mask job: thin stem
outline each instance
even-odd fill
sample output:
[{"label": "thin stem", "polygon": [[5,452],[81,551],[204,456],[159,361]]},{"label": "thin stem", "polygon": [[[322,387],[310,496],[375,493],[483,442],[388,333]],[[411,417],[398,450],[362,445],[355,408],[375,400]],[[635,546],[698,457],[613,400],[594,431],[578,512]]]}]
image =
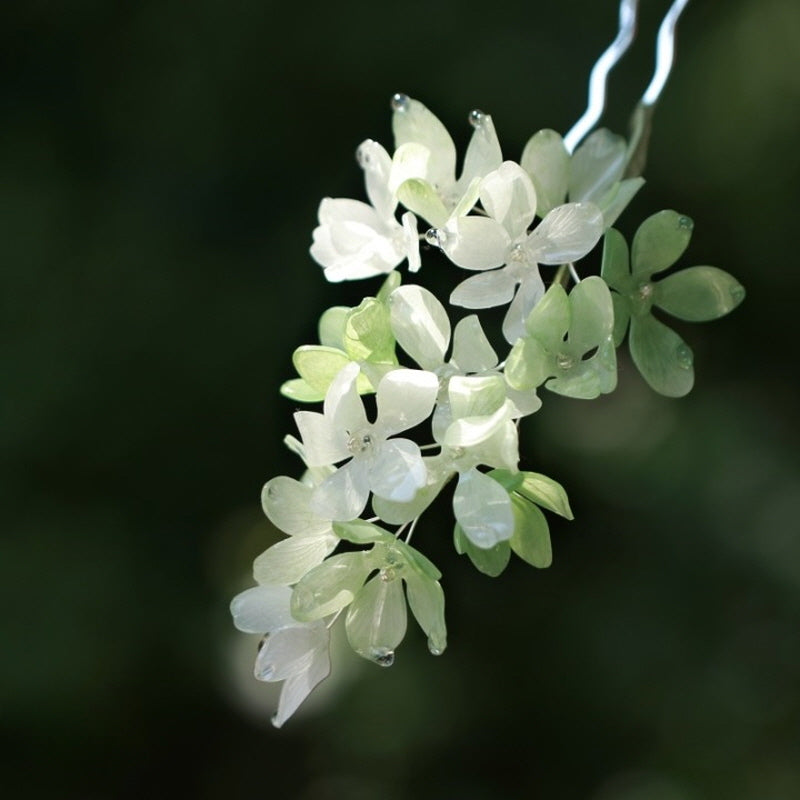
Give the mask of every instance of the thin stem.
[{"label": "thin stem", "polygon": [[577,272],[576,268],[572,262],[569,262],[567,265],[570,275],[575,283],[576,284],[580,283],[581,279]]},{"label": "thin stem", "polygon": [[420,517],[416,517],[412,522],[409,530],[405,540],[407,544],[411,539],[415,529]]}]

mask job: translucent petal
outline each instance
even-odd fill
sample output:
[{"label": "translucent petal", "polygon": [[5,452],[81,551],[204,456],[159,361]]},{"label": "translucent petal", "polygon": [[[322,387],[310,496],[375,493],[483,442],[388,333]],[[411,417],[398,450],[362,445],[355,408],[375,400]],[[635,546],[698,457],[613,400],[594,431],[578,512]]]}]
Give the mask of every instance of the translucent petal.
[{"label": "translucent petal", "polygon": [[377,392],[377,418],[375,429],[385,438],[415,426],[429,417],[433,410],[439,386],[438,379],[434,373],[422,370],[397,369],[388,373],[380,382]]},{"label": "translucent petal", "polygon": [[542,218],[554,208],[562,204],[566,199],[570,157],[561,137],[556,131],[544,129],[534,134],[525,146],[520,163],[531,178],[536,192],[538,214]]},{"label": "translucent petal", "polygon": [[525,337],[518,340],[513,346],[506,360],[505,375],[509,385],[520,391],[534,389],[542,384],[554,372],[552,359],[542,343],[532,337]]},{"label": "translucent petal", "polygon": [[486,176],[481,184],[480,199],[484,208],[489,215],[503,226],[512,241],[524,235],[533,221],[536,211],[536,192],[530,178],[523,168],[514,162],[506,161],[497,169]]},{"label": "translucent petal", "polygon": [[334,530],[337,536],[342,539],[357,544],[366,544],[378,542],[390,543],[394,541],[392,535],[380,527],[364,520],[356,519],[351,521],[334,524]]},{"label": "translucent petal", "polygon": [[539,568],[545,568],[550,566],[552,562],[552,549],[549,532],[549,527],[543,513],[532,503],[516,495],[512,495],[511,499],[514,518],[514,532],[510,540],[511,549],[521,558],[528,563]]},{"label": "translucent petal", "polygon": [[499,409],[503,408],[506,399],[505,390],[505,383],[501,375],[497,374],[479,376],[453,376],[448,383],[448,395],[453,418],[485,416],[493,414]]},{"label": "translucent petal", "polygon": [[516,491],[528,500],[552,511],[569,520],[574,518],[566,492],[561,484],[543,474],[531,472],[522,472],[522,482]]},{"label": "translucent petal", "polygon": [[636,177],[623,180],[611,187],[597,202],[603,216],[604,228],[609,229],[625,209],[645,182],[644,178]]},{"label": "translucent petal", "polygon": [[393,156],[389,182],[389,189],[396,193],[401,185],[407,180],[418,179],[425,181],[429,171],[429,165],[431,158],[431,152],[427,147],[417,142],[408,142],[397,148]]},{"label": "translucent petal", "polygon": [[465,155],[463,171],[457,185],[457,193],[461,194],[475,179],[482,179],[488,174],[499,167],[502,161],[502,154],[495,128],[490,115],[484,114],[474,129]]},{"label": "translucent petal", "polygon": [[628,327],[628,323],[631,315],[630,308],[630,302],[628,298],[616,293],[612,293],[612,301],[614,309],[614,319],[613,340],[615,345],[619,347],[623,340]]},{"label": "translucent petal", "polygon": [[366,191],[371,203],[380,217],[385,220],[390,220],[394,218],[394,210],[396,206],[396,199],[393,193],[389,188],[389,178],[393,161],[383,146],[372,140],[367,140],[358,147],[358,156],[359,162],[365,174]]},{"label": "translucent petal", "polygon": [[388,311],[385,304],[372,297],[367,297],[358,306],[350,310],[346,319],[343,339],[346,352],[352,360],[363,361],[386,362],[394,361],[394,338],[390,324]]},{"label": "translucent petal", "polygon": [[484,270],[502,266],[505,262],[507,252],[511,241],[507,233],[500,223],[488,217],[469,216],[455,218],[448,223],[442,248],[450,260],[459,267],[472,270]]},{"label": "translucent petal", "polygon": [[315,487],[312,494],[311,509],[320,516],[334,521],[348,521],[359,516],[366,506],[369,495],[369,487],[363,462],[352,460],[341,467]]},{"label": "translucent petal", "polygon": [[709,266],[695,266],[670,275],[654,284],[653,303],[677,318],[697,322],[714,320],[730,312],[741,303],[745,295],[744,287],[732,276],[723,270]]},{"label": "translucent petal", "polygon": [[632,358],[638,369],[649,385],[657,392],[666,396],[677,397],[686,395],[693,387],[694,375],[691,350],[678,334],[650,315],[632,318],[629,337],[629,345]]},{"label": "translucent petal", "polygon": [[259,583],[290,585],[297,583],[309,570],[321,563],[335,548],[338,542],[338,537],[331,535],[303,536],[292,537],[274,544],[254,560],[253,567],[254,578]]},{"label": "translucent petal", "polygon": [[484,332],[477,315],[470,315],[460,320],[456,326],[453,335],[452,363],[460,370],[464,372],[481,372],[494,368],[498,363],[498,357],[488,340]]},{"label": "translucent petal", "polygon": [[481,548],[491,548],[500,542],[511,538],[513,531],[513,517],[509,495],[501,485],[475,468],[459,475],[459,480],[453,498],[453,505],[455,516],[465,535],[472,543]]},{"label": "translucent petal", "polygon": [[439,582],[409,571],[405,576],[408,604],[418,624],[428,638],[428,647],[433,654],[439,655],[446,649],[447,635],[444,613],[445,605],[444,593]]},{"label": "translucent petal", "polygon": [[320,623],[304,625],[296,623],[271,633],[266,639],[256,658],[255,675],[257,679],[265,681],[278,681],[286,679],[309,669],[319,649],[327,650],[330,638],[329,632],[324,624]]},{"label": "translucent petal", "polygon": [[230,608],[235,627],[244,632],[262,634],[295,623],[290,611],[290,599],[293,591],[286,586],[270,585],[264,585],[251,588],[239,594],[231,601]]},{"label": "translucent petal", "polygon": [[632,273],[636,276],[648,277],[667,268],[676,262],[688,246],[694,225],[691,219],[672,210],[663,210],[646,219],[640,226],[634,235],[631,250]]},{"label": "translucent petal", "polygon": [[510,402],[505,418],[493,428],[489,436],[471,448],[469,452],[476,460],[476,462],[488,466],[502,468],[512,471],[518,470],[519,454],[518,429],[511,415]]},{"label": "translucent petal", "polygon": [[540,409],[542,405],[542,401],[538,396],[535,389],[517,390],[509,385],[507,392],[508,399],[513,406],[510,412],[512,419],[516,419],[520,417],[524,417],[534,413]]},{"label": "translucent petal", "polygon": [[407,625],[406,602],[402,586],[402,582],[399,578],[385,580],[382,575],[377,575],[365,584],[348,610],[345,626],[349,643],[358,654],[368,659],[387,666],[392,663],[394,652],[404,637]]},{"label": "translucent petal", "polygon": [[316,412],[299,411],[294,413],[294,419],[303,441],[306,457],[306,462],[309,467],[318,467],[336,463],[350,456],[347,446],[347,439],[343,431],[334,427],[329,418]]},{"label": "translucent petal", "polygon": [[527,333],[526,322],[530,313],[543,297],[545,292],[544,282],[541,277],[538,266],[534,264],[526,268],[524,276],[503,320],[502,329],[504,337],[508,343],[512,344]]},{"label": "translucent petal", "polygon": [[567,332],[570,322],[570,305],[567,294],[560,284],[554,283],[550,287],[540,301],[531,312],[526,321],[526,327],[529,334],[537,339],[545,345],[547,349],[554,351],[559,347]]},{"label": "translucent petal", "polygon": [[427,472],[425,486],[421,487],[410,501],[403,503],[394,501],[375,495],[372,499],[372,507],[376,515],[389,524],[398,525],[404,524],[413,520],[422,514],[438,495],[446,482],[452,477],[452,472],[437,468],[431,465],[436,460],[441,460],[439,456],[423,458]]},{"label": "translucent petal", "polygon": [[409,98],[404,107],[393,112],[392,125],[396,149],[408,142],[421,144],[429,150],[431,155],[426,178],[433,184],[443,186],[453,185],[455,181],[456,149],[452,139],[444,126],[435,115],[431,112],[419,101]]},{"label": "translucent petal", "polygon": [[318,325],[318,332],[320,344],[324,346],[340,350],[344,350],[343,339],[342,339],[346,317],[350,310],[347,306],[336,306],[328,309],[321,315]]},{"label": "translucent petal", "polygon": [[453,448],[475,448],[485,442],[510,421],[509,410],[505,404],[489,416],[469,416],[456,419],[448,428],[444,437],[444,445]]},{"label": "translucent petal", "polygon": [[312,491],[311,487],[287,476],[277,476],[266,483],[261,492],[262,507],[266,515],[274,525],[287,534],[302,536],[312,536],[330,532],[330,521],[320,518],[309,509]]},{"label": "translucent petal", "polygon": [[570,164],[569,187],[569,196],[571,201],[597,202],[616,183],[621,180],[627,162],[627,147],[624,138],[605,129],[599,129],[588,136],[573,154]]},{"label": "translucent petal", "polygon": [[571,309],[571,322],[569,332],[569,340],[571,345],[581,356],[597,347],[610,336],[613,330],[614,318],[613,306],[610,292],[604,280],[597,276],[591,276],[584,279],[573,288],[569,297]]},{"label": "translucent petal", "polygon": [[489,548],[482,548],[475,545],[466,535],[460,525],[456,523],[454,530],[454,542],[456,550],[459,554],[467,554],[476,569],[490,577],[497,577],[502,573],[508,564],[511,552],[509,541],[504,540]]},{"label": "translucent petal", "polygon": [[356,382],[360,369],[357,363],[348,363],[337,375],[326,394],[323,408],[326,419],[339,436],[345,439],[349,436],[348,432],[357,431],[365,427],[367,422],[363,404],[356,387]]},{"label": "translucent petal", "polygon": [[291,379],[281,384],[280,393],[284,396],[295,402],[304,403],[321,402],[324,398],[325,391],[319,391],[310,386],[305,380],[299,378],[297,379]]},{"label": "translucent petal", "polygon": [[351,360],[342,350],[325,346],[307,345],[299,347],[295,350],[292,358],[293,364],[298,373],[312,389],[324,396],[336,376]]},{"label": "translucent petal", "polygon": [[527,248],[531,258],[541,264],[560,264],[578,260],[587,254],[599,240],[603,233],[603,217],[598,208],[590,203],[570,203],[558,207],[549,212],[527,239]]},{"label": "translucent petal", "polygon": [[604,238],[601,272],[601,277],[606,281],[608,285],[620,292],[627,292],[631,282],[630,278],[629,255],[627,244],[623,235],[617,230],[612,228],[607,231]]},{"label": "translucent petal", "polygon": [[461,282],[451,294],[449,300],[450,304],[472,309],[481,309],[504,305],[512,300],[517,283],[516,279],[508,269],[504,268],[474,275]]},{"label": "translucent petal", "polygon": [[418,285],[406,285],[398,288],[389,297],[390,320],[393,333],[403,350],[425,370],[434,370],[443,364],[446,351],[449,345],[451,332],[450,322],[445,308],[432,292]]},{"label": "translucent petal", "polygon": [[350,603],[362,586],[372,567],[365,551],[338,554],[330,557],[308,572],[297,584],[291,594],[291,612],[295,620],[307,622],[321,619],[340,610]]},{"label": "translucent petal", "polygon": [[563,371],[558,369],[555,377],[545,383],[545,388],[562,395],[578,399],[593,399],[604,393],[612,392],[616,385],[616,351],[610,336],[608,342],[600,346],[597,353],[589,359],[582,360],[578,351],[572,351],[575,363]]},{"label": "translucent petal", "polygon": [[316,651],[311,663],[308,669],[286,680],[282,688],[276,715],[272,717],[272,722],[275,727],[279,728],[292,716],[299,706],[316,686],[330,674],[330,662],[328,649],[321,649]]},{"label": "translucent petal", "polygon": [[475,176],[472,181],[462,187],[457,187],[454,193],[454,197],[458,198],[450,213],[450,218],[455,218],[465,216],[473,209],[479,198],[481,178]]},{"label": "translucent petal", "polygon": [[369,472],[370,488],[376,496],[403,503],[411,501],[419,489],[425,486],[427,477],[426,468],[417,443],[407,439],[393,439],[382,444],[377,455],[371,463]]},{"label": "translucent petal", "polygon": [[409,266],[410,272],[417,272],[421,266],[421,261],[419,244],[419,240],[416,216],[412,212],[408,211],[402,215],[401,219],[404,237],[405,253]]},{"label": "translucent petal", "polygon": [[429,222],[433,226],[442,227],[446,224],[449,217],[448,211],[432,184],[422,179],[415,178],[404,181],[397,189],[397,196],[401,203],[408,209]]}]

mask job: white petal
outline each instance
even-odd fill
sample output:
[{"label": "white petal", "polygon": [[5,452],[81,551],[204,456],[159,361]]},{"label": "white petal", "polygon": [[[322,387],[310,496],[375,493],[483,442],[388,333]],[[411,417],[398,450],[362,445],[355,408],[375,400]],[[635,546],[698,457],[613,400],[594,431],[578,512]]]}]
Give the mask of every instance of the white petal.
[{"label": "white petal", "polygon": [[235,627],[243,632],[263,634],[287,625],[296,624],[290,612],[290,600],[292,592],[287,586],[271,585],[264,585],[251,588],[237,595],[231,602],[230,607]]},{"label": "white petal", "polygon": [[331,427],[347,439],[350,433],[363,429],[367,426],[366,416],[363,403],[358,393],[356,383],[360,369],[358,364],[352,362],[343,368],[339,372],[329,388],[324,401],[324,412],[326,420],[330,421]]},{"label": "white petal", "polygon": [[396,288],[389,297],[391,327],[398,343],[423,369],[433,370],[443,365],[445,353],[449,345],[451,331],[449,318],[444,307],[432,292],[420,286],[410,284]]},{"label": "white petal", "polygon": [[481,179],[493,170],[497,169],[502,161],[502,154],[495,128],[490,115],[483,114],[475,128],[469,143],[465,157],[463,170],[458,182],[458,189],[462,190],[471,184],[475,178]]},{"label": "white petal", "polygon": [[530,312],[543,296],[546,290],[537,265],[534,264],[526,269],[526,273],[504,319],[502,328],[504,336],[511,345],[526,334],[525,322]]},{"label": "white petal", "polygon": [[527,239],[527,249],[531,258],[542,264],[562,264],[582,258],[593,248],[603,234],[603,217],[598,208],[592,203],[568,203],[553,209],[542,221]]},{"label": "white petal", "polygon": [[308,669],[301,673],[286,680],[282,688],[277,713],[272,719],[272,724],[279,729],[319,683],[330,674],[330,660],[328,650],[318,650]]},{"label": "white petal", "polygon": [[326,649],[329,643],[329,632],[323,622],[307,624],[295,624],[280,629],[270,634],[257,655],[255,667],[255,675],[257,679],[265,681],[281,681],[308,670],[318,651]]},{"label": "white petal", "polygon": [[393,220],[397,201],[389,187],[390,172],[392,167],[392,159],[383,146],[369,138],[358,147],[358,160],[365,174],[366,192],[379,217],[384,220]]},{"label": "white petal", "polygon": [[439,386],[438,378],[434,373],[422,370],[396,369],[384,376],[377,388],[377,419],[374,428],[382,439],[413,427],[428,418],[433,410]]},{"label": "white petal", "polygon": [[506,390],[504,377],[497,373],[487,375],[453,376],[448,383],[448,397],[454,418],[473,416],[486,416],[492,414],[504,405],[506,397]]},{"label": "white petal", "polygon": [[323,561],[335,548],[338,543],[338,538],[332,534],[317,536],[295,536],[276,543],[255,559],[253,566],[254,579],[259,583],[290,585],[297,583],[308,571]]},{"label": "white petal", "polygon": [[294,419],[303,441],[306,462],[309,467],[320,467],[339,462],[350,455],[347,446],[347,438],[342,431],[335,428],[330,418],[316,412],[300,411],[294,413]]},{"label": "white petal", "polygon": [[364,467],[356,462],[351,460],[326,479],[313,490],[311,505],[312,510],[319,515],[337,521],[349,521],[359,516],[366,506],[369,494],[369,488],[364,471]]},{"label": "white petal", "polygon": [[312,536],[330,532],[330,521],[321,519],[310,510],[311,487],[287,476],[277,476],[266,483],[261,494],[262,506],[266,515],[274,525],[287,534],[303,536]]},{"label": "white petal", "polygon": [[425,178],[430,182],[441,187],[452,186],[455,182],[456,149],[452,139],[444,126],[435,115],[431,112],[419,101],[409,98],[401,109],[394,110],[392,124],[396,149],[409,142],[419,143],[430,151],[430,160]]},{"label": "white petal", "polygon": [[485,177],[481,185],[480,200],[487,213],[504,227],[511,240],[515,240],[525,233],[533,221],[536,210],[536,193],[530,177],[517,163],[506,161],[496,170]]},{"label": "white petal", "polygon": [[426,484],[427,472],[419,447],[415,442],[407,439],[394,439],[381,444],[378,454],[372,461],[369,473],[370,487],[375,495],[397,502],[408,502],[412,500],[417,491]]},{"label": "white petal", "polygon": [[459,448],[470,448],[475,447],[486,441],[510,419],[510,409],[505,405],[491,415],[465,417],[457,419],[449,426],[444,438],[444,442],[448,447]]},{"label": "white petal", "polygon": [[510,539],[513,532],[514,521],[509,495],[498,482],[475,469],[461,474],[453,498],[454,513],[465,534],[476,546],[487,549],[502,541]]},{"label": "white petal", "polygon": [[421,260],[419,246],[419,239],[417,225],[417,218],[412,212],[407,211],[401,217],[403,229],[405,253],[409,266],[410,272],[417,272],[421,266]]},{"label": "white petal", "polygon": [[[452,363],[460,370],[464,372],[483,372],[496,366],[498,362],[498,357],[488,340],[484,332],[477,315],[470,315],[459,321],[454,330],[453,339]],[[474,276],[480,278],[489,273]]]},{"label": "white petal", "polygon": [[459,217],[450,221],[446,227],[442,244],[442,248],[451,261],[462,268],[474,270],[483,270],[501,266],[505,263],[506,254],[510,244],[509,236],[501,224],[491,218],[472,216],[470,217]]},{"label": "white petal", "polygon": [[570,163],[569,196],[572,201],[596,202],[608,191],[611,186],[622,178],[627,159],[627,148],[624,138],[605,129],[599,129],[588,136],[584,142],[575,150]]},{"label": "white petal", "polygon": [[397,148],[392,158],[391,168],[388,187],[394,194],[404,182],[411,179],[419,179],[426,180],[429,172],[429,163],[431,159],[431,151],[422,144],[415,142],[408,142]]},{"label": "white petal", "polygon": [[451,304],[472,309],[479,309],[505,305],[513,298],[517,281],[508,268],[481,273],[470,277],[460,283],[451,294],[449,300]]}]

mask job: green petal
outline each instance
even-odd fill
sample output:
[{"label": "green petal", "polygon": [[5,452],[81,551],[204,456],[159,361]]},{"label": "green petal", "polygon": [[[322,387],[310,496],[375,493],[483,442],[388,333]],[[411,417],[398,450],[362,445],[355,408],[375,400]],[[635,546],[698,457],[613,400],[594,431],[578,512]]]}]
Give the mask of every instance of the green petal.
[{"label": "green petal", "polygon": [[352,309],[347,315],[343,337],[346,352],[354,361],[391,362],[395,361],[394,350],[394,339],[389,321],[389,314],[386,306],[375,298],[368,297],[363,300],[358,307]]},{"label": "green petal", "polygon": [[559,347],[569,327],[570,319],[570,306],[566,292],[560,284],[553,284],[533,309],[526,320],[526,328],[530,334],[544,344],[547,349],[554,351]]},{"label": "green petal", "polygon": [[386,303],[390,294],[401,285],[402,277],[398,271],[394,270],[388,274],[377,294],[377,298],[381,303]]},{"label": "green petal", "polygon": [[432,654],[439,655],[445,650],[447,642],[447,634],[444,613],[445,603],[443,591],[438,581],[422,577],[413,573],[405,574],[408,604],[415,618],[428,639],[428,648]]},{"label": "green petal", "polygon": [[326,392],[317,390],[312,387],[303,379],[292,379],[283,383],[280,388],[280,393],[284,396],[296,402],[301,402],[305,403],[314,402],[321,402],[324,398]]},{"label": "green petal", "polygon": [[550,566],[552,562],[552,550],[547,520],[537,506],[519,496],[512,496],[512,506],[515,522],[514,533],[509,543],[512,550],[521,558],[528,563],[538,568],[545,568]]},{"label": "green petal", "polygon": [[401,580],[395,579],[385,580],[382,575],[376,575],[364,585],[348,610],[345,625],[347,637],[351,646],[358,654],[383,666],[390,666],[394,658],[394,651],[404,637],[407,625],[406,603]]},{"label": "green petal", "polygon": [[553,360],[542,344],[537,339],[530,337],[525,337],[517,340],[510,352],[506,361],[505,376],[509,386],[517,390],[526,390],[533,389],[541,385],[546,379],[554,374]]},{"label": "green petal", "polygon": [[692,388],[694,380],[691,350],[678,334],[650,315],[632,318],[629,339],[630,352],[634,362],[647,383],[657,392],[666,396],[679,397],[686,395]]},{"label": "green petal", "polygon": [[632,272],[634,276],[648,278],[674,264],[683,253],[688,245],[692,234],[693,222],[690,218],[672,210],[663,210],[651,216],[642,223],[634,236],[631,250]]},{"label": "green petal", "polygon": [[520,473],[522,477],[521,486],[515,490],[528,500],[570,520],[574,518],[571,510],[566,492],[560,483],[542,474],[527,471]]},{"label": "green petal", "polygon": [[596,366],[594,357],[586,361],[582,361],[576,356],[574,365],[564,372],[549,380],[545,384],[545,388],[558,394],[576,399],[594,399],[604,393],[603,388],[606,384],[600,371]]},{"label": "green petal", "polygon": [[330,557],[308,572],[295,586],[291,599],[291,613],[297,621],[308,622],[323,618],[342,609],[352,601],[362,586],[373,566],[365,551],[339,554]]},{"label": "green petal", "polygon": [[625,168],[626,156],[626,143],[622,137],[605,129],[600,129],[590,134],[586,139],[575,151],[570,162],[569,187],[569,197],[571,201],[595,202],[606,194],[611,186],[619,181]]},{"label": "green petal", "polygon": [[338,306],[327,309],[321,316],[318,324],[319,340],[321,345],[333,348],[340,350],[344,350],[344,330],[347,317],[351,309],[345,306]]},{"label": "green petal", "polygon": [[392,543],[395,539],[389,532],[375,525],[364,520],[357,519],[349,522],[337,522],[333,524],[333,529],[336,535],[345,540],[357,544],[364,544],[378,542],[383,542]]},{"label": "green petal", "polygon": [[467,417],[476,417],[492,415],[504,405],[506,399],[505,382],[502,376],[497,374],[482,376],[452,376],[448,383],[448,391],[451,413],[454,420]]},{"label": "green petal", "polygon": [[605,233],[601,269],[601,276],[609,286],[620,292],[626,292],[630,283],[629,251],[624,237],[618,230],[611,228]]},{"label": "green petal", "polygon": [[508,541],[501,541],[493,547],[485,549],[475,546],[466,535],[460,525],[456,523],[454,530],[454,542],[456,550],[459,554],[467,554],[475,567],[481,572],[491,577],[497,577],[504,571],[510,559],[511,548]]},{"label": "green petal", "polygon": [[612,299],[614,314],[613,341],[616,347],[619,347],[625,336],[631,316],[630,305],[630,301],[628,298],[616,293],[612,293]]},{"label": "green petal", "polygon": [[455,516],[463,532],[477,548],[491,549],[500,542],[509,539],[513,532],[513,518],[508,494],[502,486],[487,475],[473,468],[459,476],[459,481],[453,496],[453,507]]},{"label": "green petal", "polygon": [[433,580],[437,580],[441,579],[442,575],[438,568],[425,556],[419,551],[402,540],[397,539],[391,546],[398,550],[402,558],[412,571],[421,576]]},{"label": "green petal", "polygon": [[534,134],[526,145],[521,158],[520,164],[531,177],[536,193],[538,215],[542,218],[555,207],[562,204],[566,198],[570,158],[561,136],[556,131],[545,129]]},{"label": "green petal", "polygon": [[298,373],[310,387],[324,396],[333,380],[343,367],[350,363],[351,359],[342,351],[331,347],[311,345],[305,345],[296,349],[292,358],[293,363]]},{"label": "green petal", "polygon": [[421,178],[414,178],[405,181],[398,187],[397,194],[398,199],[406,208],[420,216],[436,227],[443,227],[447,222],[449,215],[442,201],[431,184]]},{"label": "green petal", "polygon": [[605,281],[597,276],[591,276],[584,279],[573,288],[569,296],[571,312],[571,323],[569,331],[569,341],[572,348],[582,356],[596,347],[610,336],[613,330],[614,314],[610,291]]},{"label": "green petal", "polygon": [[730,312],[740,304],[745,296],[745,290],[733,276],[723,270],[710,266],[698,266],[685,269],[654,284],[653,303],[677,318],[689,321],[697,322],[714,320]]},{"label": "green petal", "polygon": [[610,228],[625,209],[645,182],[640,176],[623,180],[611,187],[603,197],[596,202],[602,213],[604,228]]}]

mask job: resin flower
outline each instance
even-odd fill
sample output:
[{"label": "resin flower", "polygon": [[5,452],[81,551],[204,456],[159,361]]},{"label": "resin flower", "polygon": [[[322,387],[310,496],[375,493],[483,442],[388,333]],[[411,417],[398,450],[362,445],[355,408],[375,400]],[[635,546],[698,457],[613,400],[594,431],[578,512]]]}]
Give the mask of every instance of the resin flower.
[{"label": "resin flower", "polygon": [[310,251],[313,258],[323,266],[326,278],[332,282],[370,277],[389,272],[408,258],[410,270],[415,271],[420,268],[419,241],[415,215],[409,211],[402,215],[402,225],[394,218],[397,199],[388,184],[391,160],[384,148],[373,140],[365,140],[358,149],[358,161],[365,173],[366,190],[372,205],[357,200],[324,198],[318,211],[319,225],[313,232],[313,241]]},{"label": "resin flower", "polygon": [[420,370],[398,369],[388,373],[380,382],[377,389],[377,419],[373,424],[369,422],[356,386],[359,369],[358,364],[348,364],[335,378],[325,398],[323,413],[301,411],[294,414],[302,438],[309,467],[348,461],[313,490],[310,507],[318,515],[332,520],[347,521],[359,516],[365,508],[370,493],[401,502],[410,500],[426,482],[426,470],[418,445],[409,439],[391,437],[418,424],[431,415],[438,390],[438,378],[432,373]]},{"label": "resin flower", "polygon": [[233,599],[230,606],[235,627],[244,632],[260,634],[264,636],[256,658],[254,673],[258,680],[273,682],[283,681],[277,712],[271,720],[276,727],[281,727],[312,691],[330,673],[330,632],[322,619],[309,623],[295,621],[290,611],[291,589],[285,586],[261,585],[244,591]]}]

